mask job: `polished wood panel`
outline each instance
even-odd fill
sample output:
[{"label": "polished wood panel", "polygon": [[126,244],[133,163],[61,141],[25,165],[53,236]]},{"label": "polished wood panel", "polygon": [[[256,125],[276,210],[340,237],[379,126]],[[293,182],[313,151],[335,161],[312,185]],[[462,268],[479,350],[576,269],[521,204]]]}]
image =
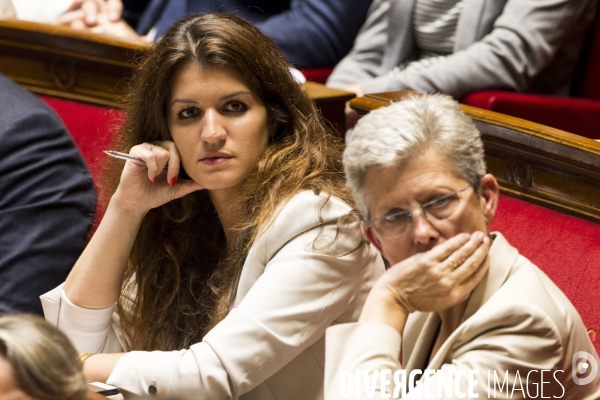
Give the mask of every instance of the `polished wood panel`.
[{"label": "polished wood panel", "polygon": [[121,106],[122,96],[126,89],[127,79],[136,67],[138,61],[145,53],[149,45],[144,43],[132,42],[62,27],[14,20],[0,21],[0,71],[26,88],[36,93],[117,108]]},{"label": "polished wood panel", "polygon": [[[532,122],[469,106],[460,105],[464,112],[470,117],[481,132],[485,148],[488,171],[497,177],[503,193],[600,223],[600,142]],[[361,114],[365,114],[374,109],[387,106],[393,102],[400,100],[410,92],[403,91],[368,95],[351,101],[351,107]]]},{"label": "polished wood panel", "polygon": [[354,93],[327,87],[321,84],[313,82],[306,82],[305,87],[311,99],[313,99],[324,117],[331,122],[335,129],[342,135],[346,132],[345,120],[345,114],[344,110],[346,102],[347,102],[356,97]]},{"label": "polished wood panel", "polygon": [[[127,89],[128,79],[151,45],[147,43],[120,39],[63,27],[13,20],[0,20],[0,71],[29,90],[35,93],[121,109],[123,96]],[[351,93],[326,87],[320,84],[310,82],[305,85],[307,91],[325,116],[341,134],[345,131],[344,104],[355,96]]]}]

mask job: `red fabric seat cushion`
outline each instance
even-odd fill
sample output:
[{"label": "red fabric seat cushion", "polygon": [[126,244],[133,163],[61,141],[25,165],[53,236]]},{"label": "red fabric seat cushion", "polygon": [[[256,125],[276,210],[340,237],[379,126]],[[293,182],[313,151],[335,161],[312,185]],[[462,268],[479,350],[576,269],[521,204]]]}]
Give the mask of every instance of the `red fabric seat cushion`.
[{"label": "red fabric seat cushion", "polygon": [[[600,282],[600,225],[589,221],[507,196],[502,195],[496,216],[490,227],[492,230],[499,231],[526,257],[543,270],[569,298],[579,312],[587,328],[598,332],[600,328],[600,312],[598,308],[600,297],[598,286]],[[600,342],[592,331],[590,335],[596,348],[600,353]]]},{"label": "red fabric seat cushion", "polygon": [[97,183],[101,169],[101,164],[106,156],[103,151],[108,150],[113,136],[120,126],[122,122],[122,112],[112,109],[104,107],[50,97],[41,96],[41,98],[56,111],[65,124],[82,154],[91,171],[93,178]]},{"label": "red fabric seat cushion", "polygon": [[334,68],[312,68],[308,69],[301,70],[303,74],[308,81],[320,83],[325,84],[327,80],[333,69]]},{"label": "red fabric seat cushion", "polygon": [[597,122],[600,118],[600,101],[573,98],[527,94],[496,91],[484,91],[472,93],[461,100],[465,104],[521,118],[593,139],[600,139],[600,126]]},{"label": "red fabric seat cushion", "polygon": [[[102,168],[102,163],[106,156],[102,151],[110,149],[112,138],[122,123],[123,114],[121,111],[104,107],[50,97],[41,96],[41,99],[53,108],[63,121],[73,138],[90,170],[97,191]],[[93,235],[103,215],[103,211],[98,205],[95,220],[88,234],[88,240]]]}]

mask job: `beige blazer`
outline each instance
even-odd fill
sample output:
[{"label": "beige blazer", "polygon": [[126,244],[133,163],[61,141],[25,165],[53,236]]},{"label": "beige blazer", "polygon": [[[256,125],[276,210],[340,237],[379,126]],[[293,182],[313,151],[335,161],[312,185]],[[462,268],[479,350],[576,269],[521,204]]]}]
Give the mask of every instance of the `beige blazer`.
[{"label": "beige blazer", "polygon": [[[324,354],[324,330],[332,324],[356,321],[368,292],[374,282],[384,271],[383,260],[369,244],[353,252],[362,239],[361,224],[357,219],[346,221],[336,235],[339,219],[350,211],[350,207],[334,196],[325,203],[326,195],[305,191],[294,196],[282,209],[270,227],[256,239],[245,261],[233,310],[198,343],[185,350],[170,352],[130,352],[119,360],[107,382],[119,387],[127,394],[146,395],[151,384],[158,389],[158,394],[173,399],[315,400],[323,398]],[[80,352],[118,352],[130,350],[126,338],[120,332],[118,317],[113,316],[111,323],[111,310],[87,310],[72,305],[58,289],[42,297],[46,318],[63,329],[68,326],[68,332]],[[90,333],[89,325],[96,326]]]},{"label": "beige blazer", "polygon": [[[326,370],[325,387],[327,400],[341,398],[341,371],[388,369],[394,372],[400,368],[398,360],[401,353],[406,377],[414,370],[422,369],[449,371],[480,370],[474,377],[478,382],[473,391],[481,398],[494,398],[492,386],[496,386],[496,398],[524,398],[522,388],[530,391],[526,398],[532,398],[540,387],[541,370],[552,370],[544,376],[544,396],[577,400],[600,398],[600,374],[588,385],[576,385],[572,376],[584,360],[578,358],[573,362],[574,353],[585,351],[598,362],[598,356],[579,315],[568,299],[545,274],[511,246],[501,234],[497,234],[490,251],[490,267],[488,273],[472,293],[460,325],[444,343],[429,363],[428,359],[440,321],[437,313],[419,312],[410,315],[402,338],[393,328],[382,324],[353,323],[328,328],[326,342]],[[428,379],[429,392],[437,394],[438,373]],[[460,392],[467,393],[467,375],[461,375]],[[494,370],[501,385],[506,374],[507,380],[502,393],[494,380]],[[409,393],[408,398],[425,398],[423,390],[420,396]],[[378,382],[375,398],[380,398],[381,384]],[[455,398],[442,391],[440,399]],[[361,398],[369,398],[363,384]],[[394,386],[389,384],[387,392],[392,393]],[[528,373],[536,370],[540,372],[532,372],[529,380],[525,380]],[[512,397],[506,396],[510,387]]]}]

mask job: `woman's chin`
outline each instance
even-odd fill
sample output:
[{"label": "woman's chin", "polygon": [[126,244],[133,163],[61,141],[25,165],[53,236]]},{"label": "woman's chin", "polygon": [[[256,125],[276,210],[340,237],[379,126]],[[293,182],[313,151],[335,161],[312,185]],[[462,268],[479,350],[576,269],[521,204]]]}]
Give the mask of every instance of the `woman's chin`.
[{"label": "woman's chin", "polygon": [[224,181],[218,182],[211,182],[195,181],[197,182],[205,189],[211,192],[213,192],[231,189],[232,188],[238,186],[238,184]]}]

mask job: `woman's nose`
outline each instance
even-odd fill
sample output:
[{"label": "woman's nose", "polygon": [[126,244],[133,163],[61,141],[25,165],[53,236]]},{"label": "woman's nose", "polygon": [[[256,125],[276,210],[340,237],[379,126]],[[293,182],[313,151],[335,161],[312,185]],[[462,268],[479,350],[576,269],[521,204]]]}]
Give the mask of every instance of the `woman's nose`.
[{"label": "woman's nose", "polygon": [[220,114],[214,110],[206,110],[203,119],[203,123],[201,129],[201,139],[206,142],[215,143],[221,141],[225,139],[226,133]]},{"label": "woman's nose", "polygon": [[421,245],[428,245],[431,243],[436,241],[439,236],[439,233],[435,227],[427,217],[425,213],[421,209],[417,209],[419,210],[412,213],[412,220],[411,229],[413,229],[413,232],[415,243]]}]

